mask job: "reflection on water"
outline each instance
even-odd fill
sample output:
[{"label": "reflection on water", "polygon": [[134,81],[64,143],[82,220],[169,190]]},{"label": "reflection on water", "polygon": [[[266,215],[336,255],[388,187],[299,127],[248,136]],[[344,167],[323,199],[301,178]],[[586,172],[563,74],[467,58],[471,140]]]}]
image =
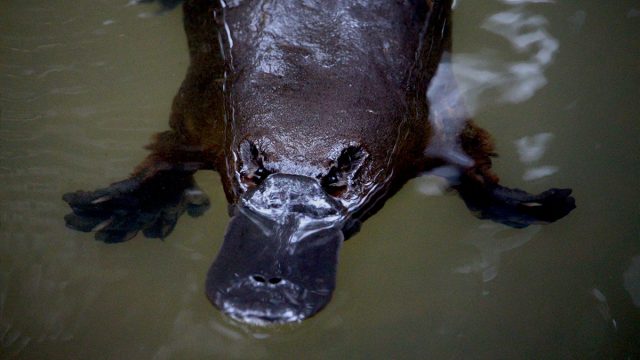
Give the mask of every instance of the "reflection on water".
[{"label": "reflection on water", "polygon": [[513,51],[519,54],[520,60],[514,62],[506,60],[492,49],[488,49],[478,54],[455,53],[454,58],[454,66],[457,76],[471,112],[476,113],[480,107],[503,102],[515,103],[525,101],[530,98],[547,83],[544,71],[551,64],[559,47],[558,41],[547,31],[548,21],[544,16],[535,13],[525,7],[525,3],[550,2],[554,1],[503,0],[505,3],[514,4],[509,9],[493,14],[484,20],[482,28],[508,41]]},{"label": "reflection on water", "polygon": [[529,181],[537,180],[554,174],[560,170],[557,166],[547,165],[540,165],[534,164],[542,158],[548,146],[548,144],[553,138],[553,134],[549,133],[541,133],[535,135],[523,137],[515,141],[520,160],[522,162],[530,166],[530,167],[526,169],[522,180]]},{"label": "reflection on water", "polygon": [[640,256],[635,256],[631,261],[629,268],[624,272],[624,286],[630,295],[636,307],[640,308]]},{"label": "reflection on water", "polygon": [[226,203],[216,176],[204,174],[196,179],[212,198],[212,208],[200,219],[184,219],[165,242],[137,239],[113,248],[64,228],[62,218],[67,210],[60,197],[64,192],[121,179],[146,154],[141,147],[153,133],[165,129],[171,100],[183,78],[188,62],[179,9],[157,17],[157,4],[130,6],[127,0],[85,1],[0,1],[0,315],[0,358],[297,358],[487,358],[637,358],[640,354],[640,253],[638,216],[640,164],[639,92],[640,74],[640,8],[636,1],[459,1],[455,22],[454,69],[477,120],[493,132],[501,156],[495,161],[504,181],[516,186],[542,189],[555,184],[573,187],[581,205],[565,222],[517,231],[475,220],[455,196],[443,195],[446,171],[431,178],[432,186],[421,196],[422,178],[407,186],[344,247],[335,298],[323,313],[294,328],[255,329],[221,318],[204,297],[204,274],[220,245],[227,220]]},{"label": "reflection on water", "polygon": [[502,254],[522,246],[529,241],[540,231],[540,227],[536,226],[531,226],[525,229],[520,229],[516,230],[496,224],[484,224],[468,234],[465,241],[478,249],[478,258],[462,266],[458,267],[455,271],[461,273],[479,272],[482,276],[482,281],[487,282],[493,280],[498,274],[500,259]]},{"label": "reflection on water", "polygon": [[526,136],[519,139],[515,142],[520,160],[522,163],[531,163],[540,160],[546,151],[548,144],[553,139],[553,134],[549,133],[540,133],[530,136]]},{"label": "reflection on water", "polygon": [[599,289],[595,288],[591,292],[593,296],[599,303],[597,306],[597,309],[601,315],[604,320],[612,324],[613,328],[617,330],[617,325],[616,320],[612,318],[611,311],[608,305],[607,298]]}]

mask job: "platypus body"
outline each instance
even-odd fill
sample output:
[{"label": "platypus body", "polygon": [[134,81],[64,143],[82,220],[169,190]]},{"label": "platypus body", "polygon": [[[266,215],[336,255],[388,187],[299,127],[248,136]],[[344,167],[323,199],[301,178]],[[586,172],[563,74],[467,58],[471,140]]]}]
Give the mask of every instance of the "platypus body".
[{"label": "platypus body", "polygon": [[74,211],[65,218],[68,226],[81,231],[96,231],[96,239],[110,243],[125,241],[142,231],[146,237],[166,238],[184,211],[195,216],[208,209],[208,198],[194,183],[193,172],[206,169],[219,171],[232,216],[219,254],[207,274],[206,293],[211,302],[226,314],[241,321],[260,324],[294,322],[314,315],[329,302],[334,288],[339,247],[410,178],[446,165],[453,186],[476,215],[515,227],[558,220],[576,207],[568,189],[552,189],[538,195],[503,187],[490,169],[494,149],[487,133],[469,119],[457,93],[450,62],[451,0],[312,0],[290,1],[266,0],[187,0],[183,5],[191,62],[188,73],[173,103],[169,130],[158,134],[150,146],[151,153],[128,178],[97,191],[68,193],[64,197]]}]

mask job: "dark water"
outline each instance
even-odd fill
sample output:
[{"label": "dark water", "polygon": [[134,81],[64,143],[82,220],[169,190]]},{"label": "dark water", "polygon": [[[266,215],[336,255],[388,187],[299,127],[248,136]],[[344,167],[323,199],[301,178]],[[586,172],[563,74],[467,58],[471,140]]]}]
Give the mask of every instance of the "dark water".
[{"label": "dark water", "polygon": [[125,177],[146,154],[142,147],[153,133],[166,129],[171,100],[184,76],[188,61],[179,9],[156,17],[156,5],[128,5],[126,0],[79,1],[8,0],[0,3],[0,348],[0,358],[40,359],[95,358],[399,358],[467,359],[592,358],[639,358],[640,352],[640,52],[640,4],[636,1],[519,1],[513,0],[459,1],[454,19],[455,71],[478,123],[494,134],[500,154],[495,166],[505,184],[535,192],[551,187],[573,187],[579,208],[556,224],[517,230],[475,219],[455,195],[443,194],[438,179],[421,178],[409,183],[342,248],[337,291],[325,311],[295,327],[253,328],[230,322],[211,306],[204,295],[204,274],[220,246],[227,221],[226,204],[216,173],[199,173],[196,179],[213,201],[211,209],[200,219],[184,218],[165,242],[138,238],[114,247],[93,241],[92,236],[67,230],[62,219],[67,209],[60,196],[65,192],[102,186]]}]

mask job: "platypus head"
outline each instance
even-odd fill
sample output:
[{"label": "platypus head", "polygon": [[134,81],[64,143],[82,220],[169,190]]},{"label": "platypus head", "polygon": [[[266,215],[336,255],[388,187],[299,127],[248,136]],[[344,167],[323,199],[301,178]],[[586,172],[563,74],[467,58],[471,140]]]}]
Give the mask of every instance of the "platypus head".
[{"label": "platypus head", "polygon": [[317,179],[298,175],[274,174],[269,176],[256,187],[245,193],[234,207],[232,216],[221,251],[209,271],[207,279],[207,295],[214,305],[230,316],[240,321],[257,324],[295,322],[315,314],[329,302],[335,285],[338,252],[344,239],[342,229],[344,224],[346,208],[325,192]]},{"label": "platypus head", "polygon": [[344,232],[350,233],[358,222],[353,212],[364,194],[371,191],[369,154],[356,142],[348,143],[346,138],[312,147],[290,146],[296,140],[275,135],[248,135],[233,147],[234,200],[230,209],[232,217],[228,226],[223,245],[217,258],[209,270],[207,281],[207,295],[213,304],[231,317],[244,322],[258,324],[294,322],[314,315],[330,301],[335,285],[339,250],[345,238]]}]

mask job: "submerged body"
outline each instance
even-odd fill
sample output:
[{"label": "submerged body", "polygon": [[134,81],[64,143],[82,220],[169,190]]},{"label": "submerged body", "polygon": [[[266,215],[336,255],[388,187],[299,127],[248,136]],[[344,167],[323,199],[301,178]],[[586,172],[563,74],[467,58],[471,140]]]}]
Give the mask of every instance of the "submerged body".
[{"label": "submerged body", "polygon": [[147,237],[166,237],[184,210],[195,216],[207,209],[208,200],[193,182],[192,173],[201,169],[219,170],[232,215],[221,250],[207,277],[206,292],[212,303],[230,316],[250,323],[277,323],[297,321],[313,315],[328,303],[334,290],[339,247],[370,216],[409,179],[441,165],[456,169],[454,187],[476,215],[516,227],[560,219],[575,207],[569,191],[553,189],[538,195],[502,187],[490,169],[493,147],[487,133],[470,122],[455,88],[450,62],[450,1],[274,1],[240,0],[224,2],[189,0],[183,5],[191,58],[187,76],[173,103],[170,131],[160,133],[149,147],[152,152],[130,178],[94,192],[78,192],[64,195],[74,212],[65,218],[70,227],[84,231],[96,231],[97,239],[108,242],[126,241],[142,230]]}]

